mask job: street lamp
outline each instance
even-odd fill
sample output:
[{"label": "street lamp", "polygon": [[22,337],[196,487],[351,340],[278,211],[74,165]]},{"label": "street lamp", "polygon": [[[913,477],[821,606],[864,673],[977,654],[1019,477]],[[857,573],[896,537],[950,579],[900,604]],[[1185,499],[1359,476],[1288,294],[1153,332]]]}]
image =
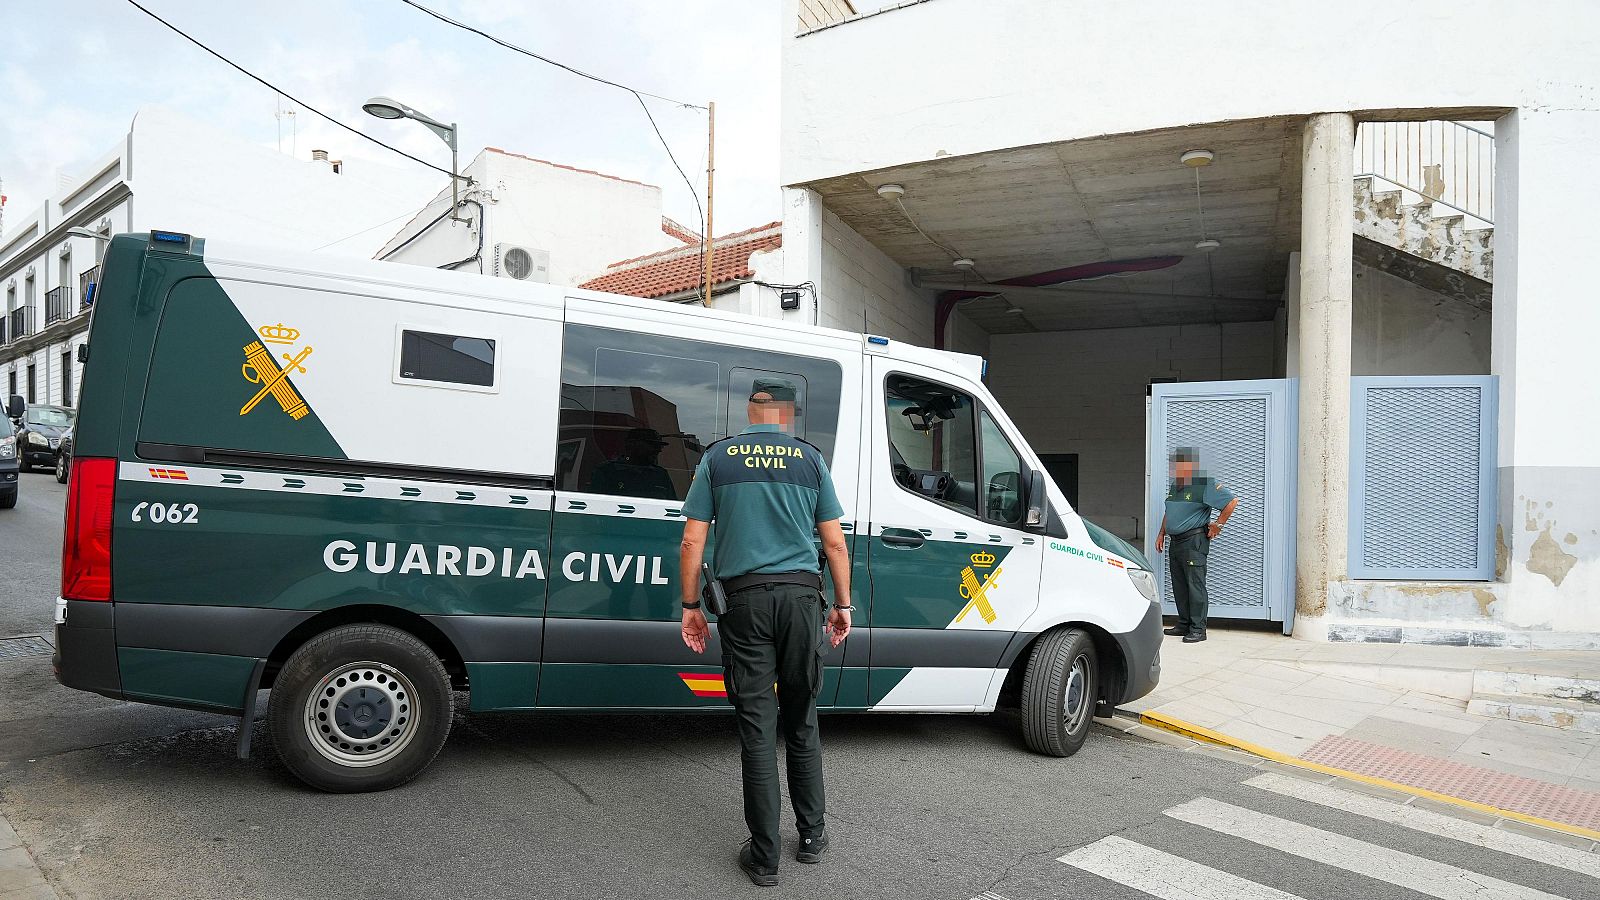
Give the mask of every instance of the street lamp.
[{"label": "street lamp", "polygon": [[109,233],[93,231],[84,227],[79,226],[70,228],[65,233],[70,236],[109,242],[112,239]]},{"label": "street lamp", "polygon": [[451,220],[470,224],[471,220],[457,216],[455,211],[459,208],[458,189],[459,176],[457,163],[458,143],[458,130],[455,122],[447,125],[400,102],[384,96],[375,96],[361,106],[366,113],[385,120],[412,119],[424,125],[448,145],[452,152],[452,204],[450,216]]}]

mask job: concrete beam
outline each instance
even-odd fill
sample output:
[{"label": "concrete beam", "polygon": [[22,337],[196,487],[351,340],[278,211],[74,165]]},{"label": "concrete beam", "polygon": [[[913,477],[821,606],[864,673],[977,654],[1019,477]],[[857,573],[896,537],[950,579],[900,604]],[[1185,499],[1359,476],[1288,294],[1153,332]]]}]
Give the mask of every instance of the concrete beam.
[{"label": "concrete beam", "polygon": [[1304,126],[1302,148],[1301,236],[1298,333],[1299,405],[1299,466],[1296,576],[1297,634],[1316,634],[1327,607],[1330,583],[1348,580],[1348,505],[1351,351],[1353,297],[1352,194],[1349,177],[1353,167],[1354,118],[1346,112],[1311,115]]}]

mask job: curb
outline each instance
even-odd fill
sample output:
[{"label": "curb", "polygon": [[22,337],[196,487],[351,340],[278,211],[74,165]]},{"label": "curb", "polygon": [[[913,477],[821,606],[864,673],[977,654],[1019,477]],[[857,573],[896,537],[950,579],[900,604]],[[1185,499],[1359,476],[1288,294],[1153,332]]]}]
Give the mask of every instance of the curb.
[{"label": "curb", "polygon": [[1301,759],[1160,713],[1145,712],[1138,715],[1138,721],[1142,724],[1174,733],[1192,740],[1238,750],[1282,765],[1329,775],[1516,821],[1600,842],[1600,831],[1501,808],[1409,785]]},{"label": "curb", "polygon": [[4,814],[0,812],[0,894],[8,898],[14,897],[20,900],[56,900],[59,895],[38,866],[31,853],[10,825]]}]

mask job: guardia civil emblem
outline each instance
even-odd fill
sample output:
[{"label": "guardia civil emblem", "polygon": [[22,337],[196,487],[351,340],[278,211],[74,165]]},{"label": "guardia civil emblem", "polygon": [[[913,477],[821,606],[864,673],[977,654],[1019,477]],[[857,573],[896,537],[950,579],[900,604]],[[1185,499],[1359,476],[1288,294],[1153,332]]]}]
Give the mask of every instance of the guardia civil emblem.
[{"label": "guardia civil emblem", "polygon": [[971,612],[976,610],[986,623],[992,624],[997,619],[997,614],[987,596],[988,591],[995,586],[1002,569],[997,567],[983,576],[981,581],[976,569],[986,569],[994,565],[997,560],[996,556],[983,550],[970,556],[971,564],[962,569],[959,591],[960,596],[968,601],[954,620],[959,623]]},{"label": "guardia civil emblem", "polygon": [[254,395],[240,410],[240,417],[249,414],[268,397],[272,397],[278,407],[294,421],[302,418],[310,411],[290,380],[291,373],[307,373],[303,363],[314,350],[309,344],[295,354],[281,353],[285,363],[281,368],[264,344],[292,345],[300,338],[300,332],[281,323],[265,326],[257,330],[263,340],[250,343],[243,348],[246,361],[241,366],[241,374],[249,382],[260,386]]}]

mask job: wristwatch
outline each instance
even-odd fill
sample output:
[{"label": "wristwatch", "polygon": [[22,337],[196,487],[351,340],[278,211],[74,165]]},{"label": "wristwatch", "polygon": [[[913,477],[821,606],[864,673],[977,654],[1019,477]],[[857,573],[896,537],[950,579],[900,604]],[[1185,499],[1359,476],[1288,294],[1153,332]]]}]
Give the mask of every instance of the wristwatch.
[{"label": "wristwatch", "polygon": [[853,610],[853,604],[847,605],[843,605],[835,604],[834,609],[848,612]]},{"label": "wristwatch", "polygon": [[682,603],[682,608],[686,610],[697,610],[702,608],[702,602],[698,600],[691,603]]}]

